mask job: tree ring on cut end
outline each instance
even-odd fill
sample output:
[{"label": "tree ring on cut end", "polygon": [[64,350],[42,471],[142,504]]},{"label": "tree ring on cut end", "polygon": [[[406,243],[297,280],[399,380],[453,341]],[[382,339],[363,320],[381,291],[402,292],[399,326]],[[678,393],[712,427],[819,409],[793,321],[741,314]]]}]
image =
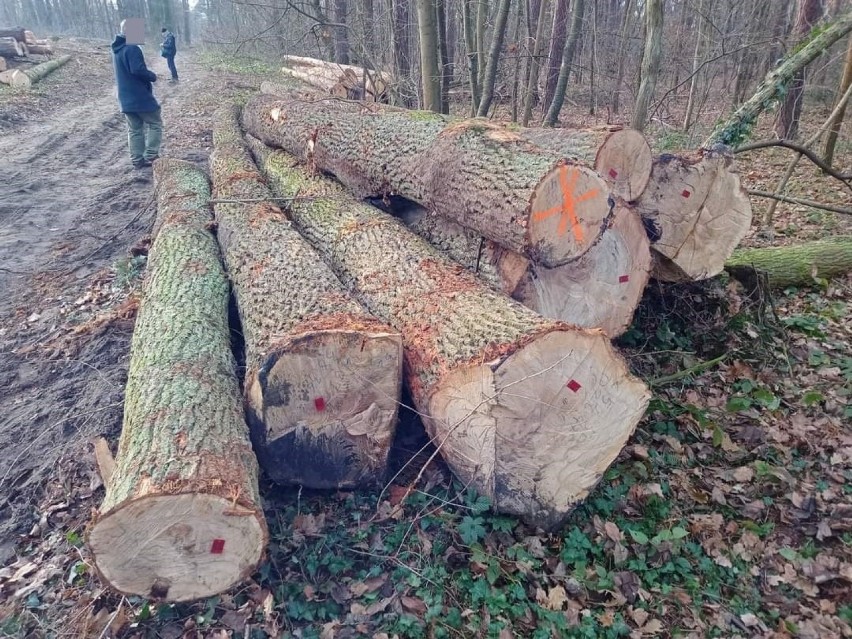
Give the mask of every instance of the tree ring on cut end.
[{"label": "tree ring on cut end", "polygon": [[153,495],[129,501],[99,518],[88,536],[96,567],[106,582],[122,593],[169,601],[189,601],[214,595],[224,591],[246,578],[257,566],[266,543],[266,530],[261,513],[248,510],[222,496],[204,493],[185,493],[173,495]]},{"label": "tree ring on cut end", "polygon": [[584,254],[600,237],[605,222],[611,211],[610,188],[594,170],[580,165],[564,163],[556,166],[541,180],[534,192],[529,212],[527,231],[531,259],[549,267],[560,266]]},{"label": "tree ring on cut end", "polygon": [[629,202],[636,200],[646,188],[650,179],[653,159],[649,144],[642,134],[631,128],[612,132],[598,149],[595,160],[595,167],[609,184],[614,194]]}]

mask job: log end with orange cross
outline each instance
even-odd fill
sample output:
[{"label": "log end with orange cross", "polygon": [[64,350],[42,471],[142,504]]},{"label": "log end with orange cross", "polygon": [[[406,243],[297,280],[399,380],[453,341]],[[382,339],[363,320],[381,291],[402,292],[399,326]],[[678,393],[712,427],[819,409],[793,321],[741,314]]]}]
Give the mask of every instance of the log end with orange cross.
[{"label": "log end with orange cross", "polygon": [[548,267],[561,266],[582,255],[597,242],[611,213],[613,205],[609,187],[595,170],[579,164],[560,162],[543,178],[534,191],[527,224],[527,236],[530,257],[535,261]]}]

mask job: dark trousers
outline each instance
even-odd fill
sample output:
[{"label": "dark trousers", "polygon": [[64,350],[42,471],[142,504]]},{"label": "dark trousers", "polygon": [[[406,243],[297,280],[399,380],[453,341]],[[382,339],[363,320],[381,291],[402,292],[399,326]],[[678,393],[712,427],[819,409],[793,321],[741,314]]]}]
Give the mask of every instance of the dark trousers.
[{"label": "dark trousers", "polygon": [[174,80],[178,80],[178,75],[177,70],[175,66],[174,59],[174,55],[166,56],[167,63],[171,74],[171,78]]}]

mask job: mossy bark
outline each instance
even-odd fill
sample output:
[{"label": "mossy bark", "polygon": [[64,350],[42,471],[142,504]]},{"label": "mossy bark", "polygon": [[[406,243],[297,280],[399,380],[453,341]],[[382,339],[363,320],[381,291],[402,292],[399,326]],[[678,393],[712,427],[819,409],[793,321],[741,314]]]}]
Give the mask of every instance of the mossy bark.
[{"label": "mossy bark", "polygon": [[852,236],[841,236],[830,239],[811,242],[793,246],[743,249],[735,251],[731,258],[725,263],[725,270],[747,285],[755,286],[765,281],[773,289],[781,289],[792,286],[805,286],[814,285],[818,279],[828,279],[852,272]]},{"label": "mossy bark", "polygon": [[347,291],[326,263],[271,200],[272,195],[253,162],[241,134],[236,107],[224,107],[216,115],[211,163],[216,203],[214,207],[219,239],[233,285],[245,340],[246,360],[245,388],[253,438],[261,463],[274,480],[317,488],[348,487],[382,481],[395,424],[401,380],[401,340],[396,331],[365,310]]},{"label": "mossy bark", "polygon": [[[600,477],[598,473],[612,461],[644,409],[644,387],[631,377],[602,332],[587,332],[541,316],[479,282],[477,278],[405,228],[400,221],[351,197],[337,182],[311,175],[291,156],[250,138],[250,146],[278,195],[308,198],[288,203],[290,215],[305,237],[323,254],[344,282],[372,312],[388,321],[402,333],[405,350],[406,380],[417,408],[445,459],[460,478],[493,500],[496,510],[518,514],[543,527],[557,526]],[[596,410],[595,399],[585,401],[573,393],[587,383],[589,398],[603,398],[612,410]],[[542,401],[562,408],[542,411]],[[581,421],[583,436],[573,431]],[[588,438],[579,445],[574,437]]]},{"label": "mossy bark", "polygon": [[[112,527],[111,518],[135,501],[191,494],[213,495],[233,504],[239,516],[256,520],[253,528],[261,537],[244,541],[259,544],[251,554],[255,561],[233,576],[232,583],[250,574],[260,557],[266,534],[265,522],[259,503],[256,460],[251,448],[231,350],[228,317],[229,285],[221,264],[219,249],[209,229],[212,220],[207,177],[190,163],[161,159],[155,166],[158,213],[143,294],[132,340],[122,433],[113,471],[90,540],[98,567],[119,590],[134,592],[121,584],[136,575],[112,574],[114,567],[99,563],[99,556],[113,551],[102,543],[104,531]],[[182,521],[179,511],[162,525],[194,525],[198,522]],[[163,598],[184,598],[167,590],[152,594]],[[152,556],[149,565],[156,566],[161,557]],[[148,589],[135,593],[152,597]]]},{"label": "mossy bark", "polygon": [[580,256],[596,242],[611,211],[608,187],[594,171],[556,151],[546,150],[526,141],[511,129],[482,120],[456,121],[436,115],[376,108],[367,112],[370,106],[296,95],[284,99],[262,94],[251,99],[243,111],[245,130],[269,145],[283,149],[332,174],[359,197],[402,195],[512,250],[552,268]]}]

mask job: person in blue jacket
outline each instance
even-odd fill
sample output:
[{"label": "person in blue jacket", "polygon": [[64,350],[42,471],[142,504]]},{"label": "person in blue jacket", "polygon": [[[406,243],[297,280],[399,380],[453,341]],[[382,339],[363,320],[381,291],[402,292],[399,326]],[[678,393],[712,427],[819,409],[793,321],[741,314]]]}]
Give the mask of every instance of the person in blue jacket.
[{"label": "person in blue jacket", "polygon": [[171,75],[171,82],[178,82],[178,74],[175,66],[174,59],[177,51],[175,35],[166,27],[161,28],[161,35],[163,39],[161,46],[161,56],[166,58]]},{"label": "person in blue jacket", "polygon": [[157,81],[157,76],[147,68],[141,48],[136,44],[128,44],[123,20],[119,33],[112,43],[113,59],[118,95],[121,111],[125,116],[128,127],[128,138],[131,161],[135,168],[147,167],[158,157],[162,138],[162,123],[160,106],[153,94],[152,84]]}]

